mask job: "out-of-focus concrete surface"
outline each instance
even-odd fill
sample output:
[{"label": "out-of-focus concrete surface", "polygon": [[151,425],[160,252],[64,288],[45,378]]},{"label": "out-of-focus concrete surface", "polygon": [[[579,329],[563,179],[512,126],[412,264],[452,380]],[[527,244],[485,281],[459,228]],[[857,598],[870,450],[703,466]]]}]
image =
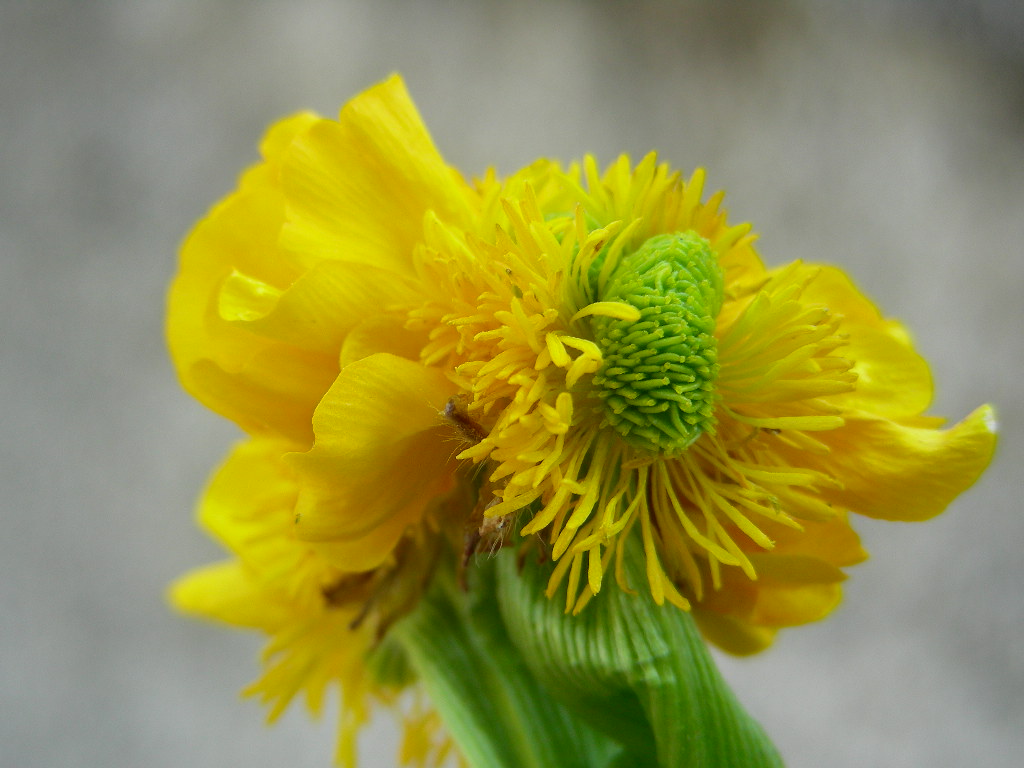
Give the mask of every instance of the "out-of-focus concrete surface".
[{"label": "out-of-focus concrete surface", "polygon": [[[721,662],[741,698],[766,726],[792,768],[1018,766],[1024,753],[1024,515],[1021,511],[1024,414],[1024,43],[1021,5],[1011,2],[861,4],[855,12],[794,3],[705,5],[679,2],[157,2],[9,2],[0,5],[0,496],[0,764],[7,766],[324,766],[330,762],[334,723],[311,724],[299,709],[268,731],[256,702],[239,702],[236,692],[255,675],[260,638],[180,619],[167,610],[161,592],[174,575],[221,555],[192,524],[190,511],[201,484],[237,433],[179,391],[161,340],[163,302],[180,238],[252,160],[263,126],[284,113],[309,106],[325,113],[392,71],[402,71],[445,157],[471,175],[492,164],[507,172],[541,154],[570,159],[590,150],[603,159],[655,149],[680,169],[706,165],[711,187],[725,187],[733,220],[753,220],[767,261],[828,261],[842,266],[886,311],[907,320],[938,381],[934,412],[958,419],[985,400],[997,404],[1004,437],[989,474],[940,518],[925,525],[859,524],[873,559],[853,570],[843,607],[825,623],[784,633],[774,649],[752,660]],[[364,738],[365,766],[394,765],[393,729],[383,719]]]}]

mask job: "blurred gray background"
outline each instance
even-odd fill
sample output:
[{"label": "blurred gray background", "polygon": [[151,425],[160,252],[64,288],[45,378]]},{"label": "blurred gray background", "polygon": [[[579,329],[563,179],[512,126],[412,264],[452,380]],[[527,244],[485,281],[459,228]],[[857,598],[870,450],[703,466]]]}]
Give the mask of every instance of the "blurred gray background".
[{"label": "blurred gray background", "polygon": [[[192,523],[193,499],[237,432],[179,391],[161,339],[164,296],[183,234],[256,158],[256,143],[269,121],[302,107],[332,115],[345,100],[393,71],[402,72],[444,156],[471,176],[492,164],[506,173],[542,154],[570,160],[589,150],[602,159],[654,149],[680,169],[706,165],[710,188],[725,188],[733,221],[754,221],[767,262],[800,259],[840,264],[889,313],[907,320],[938,381],[934,412],[958,419],[985,400],[998,405],[1003,434],[998,458],[987,476],[938,520],[922,525],[858,524],[873,559],[854,569],[842,608],[825,623],[784,633],[775,648],[755,659],[721,661],[740,697],[769,730],[792,768],[875,766],[1018,766],[1024,754],[1024,518],[1021,514],[1024,340],[1024,4],[1014,2],[790,3],[580,2],[25,2],[0,3],[0,499],[0,763],[4,766],[328,766],[336,728],[331,717],[315,724],[298,708],[273,729],[263,728],[261,707],[236,695],[255,675],[261,638],[181,619],[166,609],[162,590],[178,573],[221,556]],[[366,766],[394,765],[394,729],[384,715],[362,740]]]}]

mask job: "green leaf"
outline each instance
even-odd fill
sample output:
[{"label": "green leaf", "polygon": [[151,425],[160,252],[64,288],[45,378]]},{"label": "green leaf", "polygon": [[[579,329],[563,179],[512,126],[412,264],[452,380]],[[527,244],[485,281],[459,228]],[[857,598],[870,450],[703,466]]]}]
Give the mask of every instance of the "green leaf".
[{"label": "green leaf", "polygon": [[[505,555],[498,564],[498,599],[509,635],[537,680],[572,712],[625,745],[626,751],[614,765],[655,765],[675,768],[780,767],[783,761],[758,724],[744,711],[722,678],[691,616],[673,607],[656,605],[645,589],[632,596],[611,585],[594,598],[578,617],[563,614],[564,599],[543,597],[551,567],[529,558],[519,567],[513,557]],[[644,585],[643,554],[635,546],[626,552],[627,574],[632,584]]]}]

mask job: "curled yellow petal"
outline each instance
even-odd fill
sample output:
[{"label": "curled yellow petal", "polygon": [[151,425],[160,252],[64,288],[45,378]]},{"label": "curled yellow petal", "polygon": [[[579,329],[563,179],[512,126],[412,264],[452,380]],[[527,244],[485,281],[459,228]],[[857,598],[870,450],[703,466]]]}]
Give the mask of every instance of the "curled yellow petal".
[{"label": "curled yellow petal", "polygon": [[303,443],[311,436],[308,424],[312,409],[336,373],[336,356],[317,357],[310,352],[252,332],[237,319],[267,314],[276,301],[301,274],[300,267],[276,246],[285,215],[285,204],[279,181],[280,152],[317,118],[305,113],[286,119],[270,129],[263,144],[265,162],[244,174],[238,190],[212,209],[187,238],[181,250],[179,270],[169,292],[166,331],[168,346],[183,386],[199,400],[252,433],[274,431]]},{"label": "curled yellow petal", "polygon": [[942,512],[951,501],[975,482],[992,458],[996,443],[996,426],[993,409],[989,406],[982,406],[956,425],[947,429],[909,426],[890,420],[860,416],[847,419],[844,428],[817,435],[832,451],[826,456],[806,456],[807,464],[834,477],[842,483],[842,488],[823,489],[822,493],[835,503],[865,516],[887,520],[918,521],[930,518]]},{"label": "curled yellow petal", "polygon": [[360,571],[379,566],[406,528],[421,519],[430,503],[451,487],[453,446],[446,443],[441,412],[456,389],[442,372],[387,353],[378,353],[347,365],[316,410],[312,423],[316,437],[312,450],[287,457],[299,480],[300,490],[296,510],[296,532],[299,537],[322,545],[325,553],[346,570]]},{"label": "curled yellow petal", "polygon": [[359,95],[343,108],[337,121],[320,120],[292,139],[283,162],[283,183],[288,202],[288,223],[282,234],[281,244],[307,260],[338,259],[400,272],[411,268],[413,248],[422,238],[424,216],[429,209],[455,220],[470,223],[475,206],[472,191],[439,155],[400,78],[393,77]]}]

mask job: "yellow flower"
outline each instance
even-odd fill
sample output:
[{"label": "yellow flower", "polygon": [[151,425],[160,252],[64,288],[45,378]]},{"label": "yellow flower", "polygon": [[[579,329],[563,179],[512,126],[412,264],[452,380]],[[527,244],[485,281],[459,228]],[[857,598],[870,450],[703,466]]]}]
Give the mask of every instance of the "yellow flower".
[{"label": "yellow flower", "polygon": [[[703,201],[703,171],[685,180],[650,155],[634,167],[624,156],[602,172],[592,158],[566,168],[543,159],[503,180],[492,172],[470,185],[442,161],[397,77],[356,97],[334,121],[303,113],[273,126],[262,144],[263,162],[242,176],[238,190],[211,211],[186,241],[169,301],[168,340],[183,385],[203,403],[239,424],[249,435],[214,480],[201,507],[201,519],[238,559],[188,577],[173,593],[181,608],[271,633],[270,666],[256,690],[281,706],[301,689],[317,704],[328,681],[343,683],[352,729],[362,716],[362,696],[394,697],[360,663],[393,622],[413,607],[446,550],[475,553],[515,542],[555,561],[547,595],[565,586],[566,611],[579,612],[614,577],[621,589],[649,588],[655,600],[693,611],[706,637],[738,654],[765,648],[778,628],[820,619],[836,606],[844,568],[865,558],[847,512],[891,520],[924,520],[940,512],[981,474],[995,447],[993,412],[984,406],[948,430],[924,412],[932,395],[928,369],[899,323],[886,319],[834,268],[800,264],[768,270],[755,252],[749,225],[728,225],[719,193]],[[642,543],[648,584],[627,584],[622,562],[629,538]]]}]

